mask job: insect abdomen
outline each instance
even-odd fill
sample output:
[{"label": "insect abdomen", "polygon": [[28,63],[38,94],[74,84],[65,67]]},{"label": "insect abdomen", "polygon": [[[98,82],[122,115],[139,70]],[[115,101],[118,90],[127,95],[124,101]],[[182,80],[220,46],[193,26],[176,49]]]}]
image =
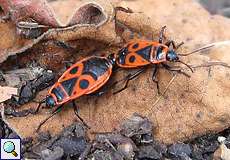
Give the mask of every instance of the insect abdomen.
[{"label": "insect abdomen", "polygon": [[107,71],[111,67],[107,59],[96,57],[91,57],[93,58],[86,60],[88,61],[83,62],[84,70],[83,68],[82,75],[83,75],[87,74],[93,77],[95,81]]}]

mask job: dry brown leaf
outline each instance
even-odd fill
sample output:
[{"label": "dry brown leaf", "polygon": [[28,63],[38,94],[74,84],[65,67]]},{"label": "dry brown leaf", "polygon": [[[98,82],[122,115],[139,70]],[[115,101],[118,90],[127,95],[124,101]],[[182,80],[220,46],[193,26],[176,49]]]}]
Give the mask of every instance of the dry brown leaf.
[{"label": "dry brown leaf", "polygon": [[[63,2],[57,1],[58,5],[54,2],[47,3],[46,0],[32,1],[15,1],[1,0],[0,5],[5,13],[5,15],[11,15],[10,20],[0,23],[0,43],[1,41],[0,56],[1,56],[0,63],[6,60],[8,56],[9,56],[24,52],[38,43],[42,40],[50,40],[65,41],[76,40],[84,38],[87,39],[91,39],[103,42],[109,44],[119,43],[120,39],[116,35],[115,31],[114,16],[115,14],[113,6],[107,1],[100,2],[100,0],[94,1],[82,2],[84,1],[73,1],[69,0],[68,2],[72,4],[67,7],[70,8],[75,5],[75,7],[72,13],[66,12],[62,12],[64,10],[59,7],[59,11],[57,13],[57,17],[52,7],[56,8]],[[66,17],[63,13],[68,13],[67,17],[70,17],[69,20],[64,23],[62,23]],[[45,30],[40,30],[39,26],[43,26]],[[20,28],[19,28],[22,24],[28,24]],[[35,28],[33,32],[31,26]],[[61,10],[62,15],[58,14]],[[40,34],[36,35],[37,31]],[[36,11],[34,14],[34,10]],[[36,22],[34,25],[34,21]]]},{"label": "dry brown leaf", "polygon": [[[77,102],[80,107],[80,114],[91,127],[91,131],[109,131],[118,126],[121,121],[135,112],[148,117],[153,121],[154,127],[154,135],[156,139],[168,143],[186,140],[210,132],[218,132],[230,126],[230,100],[229,96],[230,92],[230,68],[229,70],[230,58],[228,52],[230,46],[226,44],[223,48],[219,46],[213,49],[206,51],[201,54],[195,54],[181,59],[194,66],[219,61],[226,62],[225,66],[218,65],[205,67],[199,67],[195,68],[195,73],[190,73],[191,78],[187,78],[182,75],[178,75],[171,84],[161,99],[153,106],[158,99],[156,85],[152,82],[151,77],[152,72],[149,70],[144,74],[131,82],[128,89],[116,95],[106,94],[100,97],[94,97],[88,96],[77,99]],[[230,33],[226,28],[230,28],[230,20],[219,16],[212,16],[197,3],[191,0],[175,0],[169,1],[165,0],[160,2],[155,0],[141,0],[137,1],[126,1],[127,5],[135,11],[144,11],[151,19],[146,18],[140,13],[131,14],[123,13],[119,13],[117,17],[120,22],[135,31],[139,31],[148,38],[153,31],[154,39],[156,39],[160,27],[166,25],[172,38],[176,37],[178,42],[185,41],[186,45],[181,48],[178,52],[183,53],[190,51],[206,44],[229,39]],[[37,115],[24,118],[7,118],[7,120],[21,136],[25,137],[35,135],[34,132],[39,123],[49,115],[45,109]],[[60,131],[63,126],[66,126],[76,119],[71,106],[66,105],[65,109],[59,114],[55,116],[42,127],[42,130],[49,130],[54,134]],[[160,85],[161,92],[165,89],[173,76],[171,72],[161,69],[158,76]],[[31,103],[21,107],[21,109],[36,107],[36,103]],[[118,79],[128,73],[118,72],[114,78]],[[45,91],[40,93],[39,99],[44,98],[47,92]],[[111,46],[112,50],[116,51],[118,47]],[[63,40],[67,37],[63,33]],[[106,26],[109,28],[115,24]]]},{"label": "dry brown leaf", "polygon": [[9,87],[4,87],[0,86],[0,103],[1,103],[11,98],[12,95],[17,95],[18,89],[17,88]]}]

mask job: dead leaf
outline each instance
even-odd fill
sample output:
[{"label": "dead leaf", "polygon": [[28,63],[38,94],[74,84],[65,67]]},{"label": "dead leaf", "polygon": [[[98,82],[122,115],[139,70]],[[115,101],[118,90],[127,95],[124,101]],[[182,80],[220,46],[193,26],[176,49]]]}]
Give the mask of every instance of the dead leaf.
[{"label": "dead leaf", "polygon": [[[177,75],[163,96],[159,99],[157,94],[156,85],[151,81],[152,72],[149,70],[141,76],[130,82],[128,89],[116,95],[109,93],[99,97],[87,96],[76,99],[80,109],[80,114],[87,123],[91,127],[91,131],[110,131],[118,126],[121,121],[136,112],[149,118],[153,121],[154,127],[154,136],[158,140],[167,143],[171,143],[177,141],[182,141],[211,132],[217,132],[229,127],[230,121],[230,101],[229,96],[230,90],[229,86],[230,78],[230,72],[229,68],[230,60],[228,52],[230,46],[225,44],[224,49],[219,46],[217,48],[205,51],[201,54],[194,54],[181,59],[194,67],[195,73],[191,73],[185,69],[191,76],[191,78],[184,77],[183,75]],[[170,35],[170,39],[176,39],[177,42],[185,41],[185,45],[177,53],[185,53],[207,44],[224,40],[229,39],[230,33],[226,28],[230,28],[230,20],[220,16],[212,16],[195,1],[185,0],[175,0],[169,1],[165,0],[160,2],[155,0],[146,0],[142,1],[125,1],[132,10],[145,12],[150,18],[145,18],[143,14],[139,13],[132,14],[119,12],[117,16],[118,20],[133,31],[137,31],[148,37],[158,38],[159,30],[162,26],[166,25]],[[37,115],[24,118],[16,118],[6,119],[15,129],[21,136],[25,137],[33,135],[35,136],[34,132],[39,123],[48,116],[47,110],[43,110]],[[71,35],[56,32],[57,34],[53,37],[60,37],[64,40],[78,38],[82,38],[91,33],[98,33],[90,35],[92,37],[96,35],[97,39],[101,38],[105,35],[105,41],[110,42],[116,35],[114,31],[114,23],[111,22],[109,26],[106,22],[101,28],[89,30],[82,35],[79,33],[82,29],[79,29]],[[67,105],[62,112],[55,116],[42,127],[42,130],[50,130],[50,133],[55,134],[59,132],[63,126],[66,126],[76,119],[71,106]],[[173,76],[171,72],[161,69],[158,76],[161,91],[164,91]],[[108,49],[115,51],[119,49],[115,42],[111,45],[101,49],[108,52]],[[124,71],[115,74],[114,79],[119,79],[129,73]],[[35,108],[38,104],[32,103],[20,107],[22,109]],[[226,66],[216,64],[212,66],[206,64],[219,61],[224,62]],[[37,99],[45,98],[47,91],[42,91]],[[207,65],[206,67],[195,67],[200,65]],[[96,41],[94,45],[102,44]],[[85,47],[82,52],[86,51]],[[159,101],[153,106],[157,100]]]},{"label": "dead leaf", "polygon": [[9,87],[4,87],[0,86],[0,103],[1,103],[11,98],[13,94],[14,95],[17,95],[18,89],[17,88]]},{"label": "dead leaf", "polygon": [[227,148],[225,144],[221,144],[221,146],[220,147],[222,152],[221,155],[222,160],[229,160],[230,158],[230,149]]},{"label": "dead leaf", "polygon": [[[114,9],[111,3],[106,1],[101,2],[101,0],[84,2],[78,1],[78,3],[74,1],[67,1],[78,5],[70,5],[69,7],[75,6],[73,13],[66,12],[62,12],[64,10],[59,7],[57,12],[62,13],[61,15],[56,16],[54,10],[50,9],[53,7],[56,8],[56,2],[52,2],[48,3],[46,0],[32,1],[15,1],[1,0],[0,4],[6,15],[8,12],[11,16],[9,21],[0,23],[0,42],[2,42],[0,50],[0,54],[2,58],[0,59],[0,63],[4,62],[9,56],[15,55],[26,51],[31,48],[42,40],[48,40],[67,41],[83,39],[91,39],[103,42],[109,44],[115,43],[119,43],[120,41],[119,37],[117,37],[115,32],[114,15]],[[63,25],[60,21],[63,21],[63,13],[69,13],[68,17],[71,17]],[[38,29],[42,26],[47,27],[44,31]],[[18,28],[19,23],[24,25],[24,27]],[[32,24],[37,24],[33,27]],[[58,1],[59,4],[63,2]],[[34,14],[34,9],[36,11]],[[37,36],[37,31],[39,33]],[[60,4],[57,6],[61,6]],[[36,53],[39,54],[40,52]]]}]

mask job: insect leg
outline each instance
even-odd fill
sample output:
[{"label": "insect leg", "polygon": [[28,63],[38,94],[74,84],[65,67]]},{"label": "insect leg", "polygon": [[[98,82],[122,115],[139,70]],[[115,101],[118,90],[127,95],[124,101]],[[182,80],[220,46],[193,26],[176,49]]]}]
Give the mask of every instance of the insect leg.
[{"label": "insect leg", "polygon": [[159,83],[156,77],[156,76],[158,72],[159,68],[157,64],[155,64],[153,68],[152,81],[156,83],[158,92],[158,94],[160,94]]},{"label": "insect leg", "polygon": [[90,94],[90,95],[94,96],[98,96],[98,97],[103,95],[109,91],[109,89],[110,89],[118,83],[114,83],[112,84],[107,87],[103,88],[97,92]]},{"label": "insect leg", "polygon": [[176,46],[175,41],[170,40],[165,43],[165,45],[169,47],[171,46],[169,45],[172,45],[174,50],[176,50],[181,47],[184,43],[185,42],[182,42]]},{"label": "insect leg", "polygon": [[38,106],[34,112],[31,114],[37,114],[41,107],[44,102],[45,104],[45,99],[44,99],[40,102],[39,102]]},{"label": "insect leg", "polygon": [[190,78],[191,76],[186,73],[182,71],[181,70],[180,68],[176,69],[177,68],[172,68],[172,67],[166,64],[162,63],[162,66],[168,70],[171,71],[175,71],[181,74],[185,75],[185,76]]},{"label": "insect leg", "polygon": [[128,74],[125,78],[126,82],[125,81],[125,86],[119,90],[113,93],[114,94],[120,93],[121,91],[125,90],[128,86],[129,81],[132,80],[137,77],[146,70],[146,67],[145,67],[143,68],[142,68],[137,71],[133,73]]},{"label": "insect leg", "polygon": [[163,26],[160,32],[159,41],[159,43],[163,43],[164,32],[166,28],[166,26]]},{"label": "insect leg", "polygon": [[88,126],[86,122],[85,123],[82,117],[81,118],[78,112],[79,109],[74,100],[73,99],[72,103],[74,110],[75,115],[78,117],[78,118],[83,124],[84,125],[89,129],[91,128]]},{"label": "insect leg", "polygon": [[[91,94],[89,95],[94,96],[98,96],[98,97],[103,95],[109,91],[111,89],[119,83],[127,79],[124,78],[123,79],[115,81],[115,82],[110,83],[110,81],[108,82],[100,89],[98,91]],[[113,74],[121,70],[123,68],[118,67],[114,67],[113,72]]]},{"label": "insect leg", "polygon": [[37,133],[39,130],[40,130],[41,126],[45,124],[48,120],[61,111],[61,110],[63,106],[64,105],[61,105],[55,109],[50,116],[43,120],[39,125],[36,130]]}]

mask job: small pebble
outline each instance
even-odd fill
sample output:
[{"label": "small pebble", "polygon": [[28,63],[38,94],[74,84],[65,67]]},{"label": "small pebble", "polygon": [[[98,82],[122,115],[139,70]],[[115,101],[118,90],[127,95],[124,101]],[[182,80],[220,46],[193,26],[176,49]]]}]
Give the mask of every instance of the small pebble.
[{"label": "small pebble", "polygon": [[56,147],[52,150],[47,149],[42,151],[41,154],[41,158],[44,160],[61,160],[61,159],[64,155],[64,150],[60,147]]},{"label": "small pebble", "polygon": [[138,159],[144,160],[147,159],[153,159],[153,160],[157,159],[161,159],[162,157],[162,155],[156,151],[153,145],[143,145],[145,146],[140,146],[139,149],[138,155]]},{"label": "small pebble", "polygon": [[219,144],[220,143],[224,143],[226,140],[226,138],[222,136],[219,136],[218,139]]},{"label": "small pebble", "polygon": [[175,157],[179,157],[184,154],[188,155],[189,157],[192,153],[192,147],[188,144],[181,143],[177,143],[172,145],[168,148],[168,153]]}]

